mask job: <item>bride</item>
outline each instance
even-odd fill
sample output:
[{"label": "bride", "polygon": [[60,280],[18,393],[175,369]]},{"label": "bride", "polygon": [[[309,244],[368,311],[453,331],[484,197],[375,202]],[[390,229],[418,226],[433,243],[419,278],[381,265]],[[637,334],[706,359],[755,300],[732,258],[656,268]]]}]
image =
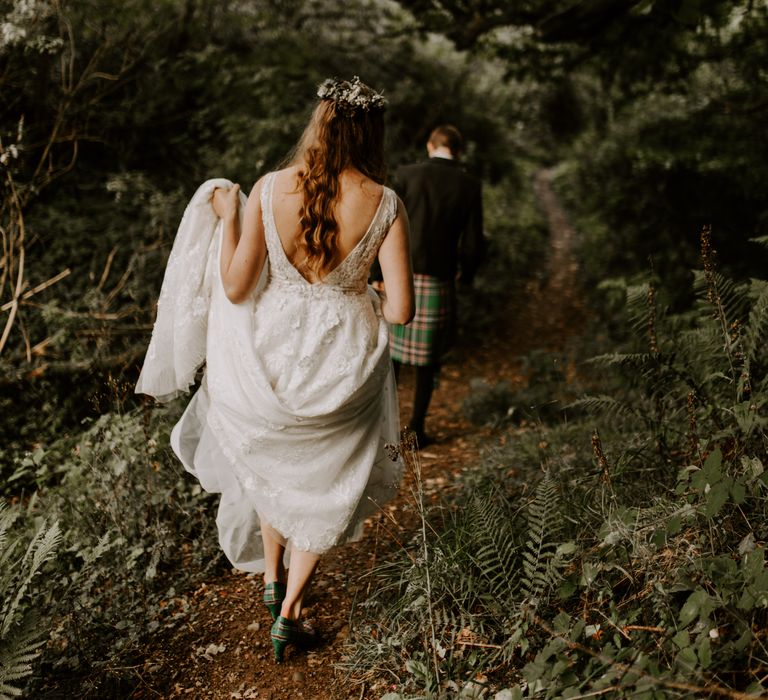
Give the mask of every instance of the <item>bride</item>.
[{"label": "bride", "polygon": [[[188,388],[203,358],[206,365],[203,381],[171,435],[171,446],[188,471],[196,475],[205,489],[222,493],[217,519],[220,544],[233,565],[245,571],[264,571],[264,601],[275,620],[270,632],[276,660],[282,661],[286,645],[307,641],[300,619],[302,601],[321,554],[342,541],[361,536],[362,521],[395,493],[402,465],[387,456],[386,443],[398,443],[397,404],[388,347],[388,323],[404,324],[412,319],[414,308],[407,216],[397,195],[384,185],[384,97],[355,78],[351,81],[327,80],[318,89],[319,100],[288,168],[265,175],[254,185],[243,208],[239,186],[217,179],[204,184],[190,203],[174,243],[158,305],[158,317],[137,390],[165,400]],[[383,274],[385,292],[378,294],[367,285],[369,268],[377,257]],[[290,551],[290,568],[283,568],[286,548]]]}]

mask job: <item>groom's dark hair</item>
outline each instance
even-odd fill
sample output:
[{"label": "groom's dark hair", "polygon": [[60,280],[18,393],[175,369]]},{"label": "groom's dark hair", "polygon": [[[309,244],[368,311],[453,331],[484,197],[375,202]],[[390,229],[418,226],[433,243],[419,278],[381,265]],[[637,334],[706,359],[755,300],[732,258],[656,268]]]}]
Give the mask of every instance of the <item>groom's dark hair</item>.
[{"label": "groom's dark hair", "polygon": [[428,142],[436,147],[447,147],[454,156],[460,155],[463,150],[464,143],[462,135],[457,128],[448,124],[437,126],[431,133]]}]

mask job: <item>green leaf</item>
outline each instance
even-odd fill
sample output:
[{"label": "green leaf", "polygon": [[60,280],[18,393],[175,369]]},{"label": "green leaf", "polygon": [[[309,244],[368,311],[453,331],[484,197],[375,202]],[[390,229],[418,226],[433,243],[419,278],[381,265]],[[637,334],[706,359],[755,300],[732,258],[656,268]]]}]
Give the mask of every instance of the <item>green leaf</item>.
[{"label": "green leaf", "polygon": [[761,548],[755,548],[755,549],[745,554],[742,560],[742,568],[745,572],[745,576],[749,579],[754,579],[764,571],[765,554],[765,550]]},{"label": "green leaf", "polygon": [[672,638],[672,642],[680,649],[690,646],[690,635],[687,630],[681,630]]},{"label": "green leaf", "polygon": [[731,487],[731,495],[733,502],[737,504],[741,504],[745,501],[746,497],[746,488],[744,483],[742,479],[736,479]]},{"label": "green leaf", "polygon": [[722,475],[721,467],[722,463],[722,452],[718,449],[716,449],[708,455],[703,466],[703,473],[707,483],[712,485],[721,479]]},{"label": "green leaf", "polygon": [[590,586],[594,581],[598,573],[599,569],[596,565],[586,562],[583,565],[582,570],[581,585]]},{"label": "green leaf", "polygon": [[698,658],[700,666],[704,669],[708,668],[712,662],[712,656],[710,640],[707,635],[702,635],[701,640],[698,646]]},{"label": "green leaf", "polygon": [[560,633],[565,633],[570,630],[571,622],[571,618],[569,614],[563,611],[558,614],[554,619],[552,623],[555,630]]},{"label": "green leaf", "polygon": [[705,515],[711,518],[718,514],[728,499],[729,489],[727,482],[719,482],[713,486],[707,495],[707,499],[705,511]]},{"label": "green leaf", "polygon": [[698,664],[698,658],[694,649],[690,647],[683,648],[677,656],[678,663],[687,669],[694,669]]},{"label": "green leaf", "polygon": [[673,517],[668,520],[666,527],[666,532],[667,536],[671,536],[677,534],[681,530],[682,524],[682,517],[678,515]]},{"label": "green leaf", "polygon": [[703,589],[696,589],[688,598],[686,602],[681,609],[679,617],[682,626],[687,626],[700,617],[704,617],[709,614],[713,606],[710,596]]}]

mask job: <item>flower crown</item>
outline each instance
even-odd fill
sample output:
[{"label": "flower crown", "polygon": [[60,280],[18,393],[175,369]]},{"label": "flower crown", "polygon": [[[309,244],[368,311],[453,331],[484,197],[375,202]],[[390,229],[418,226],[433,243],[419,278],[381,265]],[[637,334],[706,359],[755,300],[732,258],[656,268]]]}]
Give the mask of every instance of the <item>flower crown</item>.
[{"label": "flower crown", "polygon": [[342,108],[345,113],[350,114],[358,110],[367,111],[374,109],[384,109],[388,103],[384,96],[363,83],[357,75],[350,81],[336,79],[338,78],[327,79],[318,87],[317,96],[322,99],[328,99],[333,101]]}]

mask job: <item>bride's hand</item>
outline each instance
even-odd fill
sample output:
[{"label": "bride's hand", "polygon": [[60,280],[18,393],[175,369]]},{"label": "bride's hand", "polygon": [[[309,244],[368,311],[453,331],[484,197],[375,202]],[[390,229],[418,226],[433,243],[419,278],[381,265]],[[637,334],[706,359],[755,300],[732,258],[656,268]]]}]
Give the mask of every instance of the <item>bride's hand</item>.
[{"label": "bride's hand", "polygon": [[239,194],[240,186],[236,184],[229,189],[215,188],[212,198],[212,205],[215,212],[221,219],[233,218],[237,215],[239,208]]}]

